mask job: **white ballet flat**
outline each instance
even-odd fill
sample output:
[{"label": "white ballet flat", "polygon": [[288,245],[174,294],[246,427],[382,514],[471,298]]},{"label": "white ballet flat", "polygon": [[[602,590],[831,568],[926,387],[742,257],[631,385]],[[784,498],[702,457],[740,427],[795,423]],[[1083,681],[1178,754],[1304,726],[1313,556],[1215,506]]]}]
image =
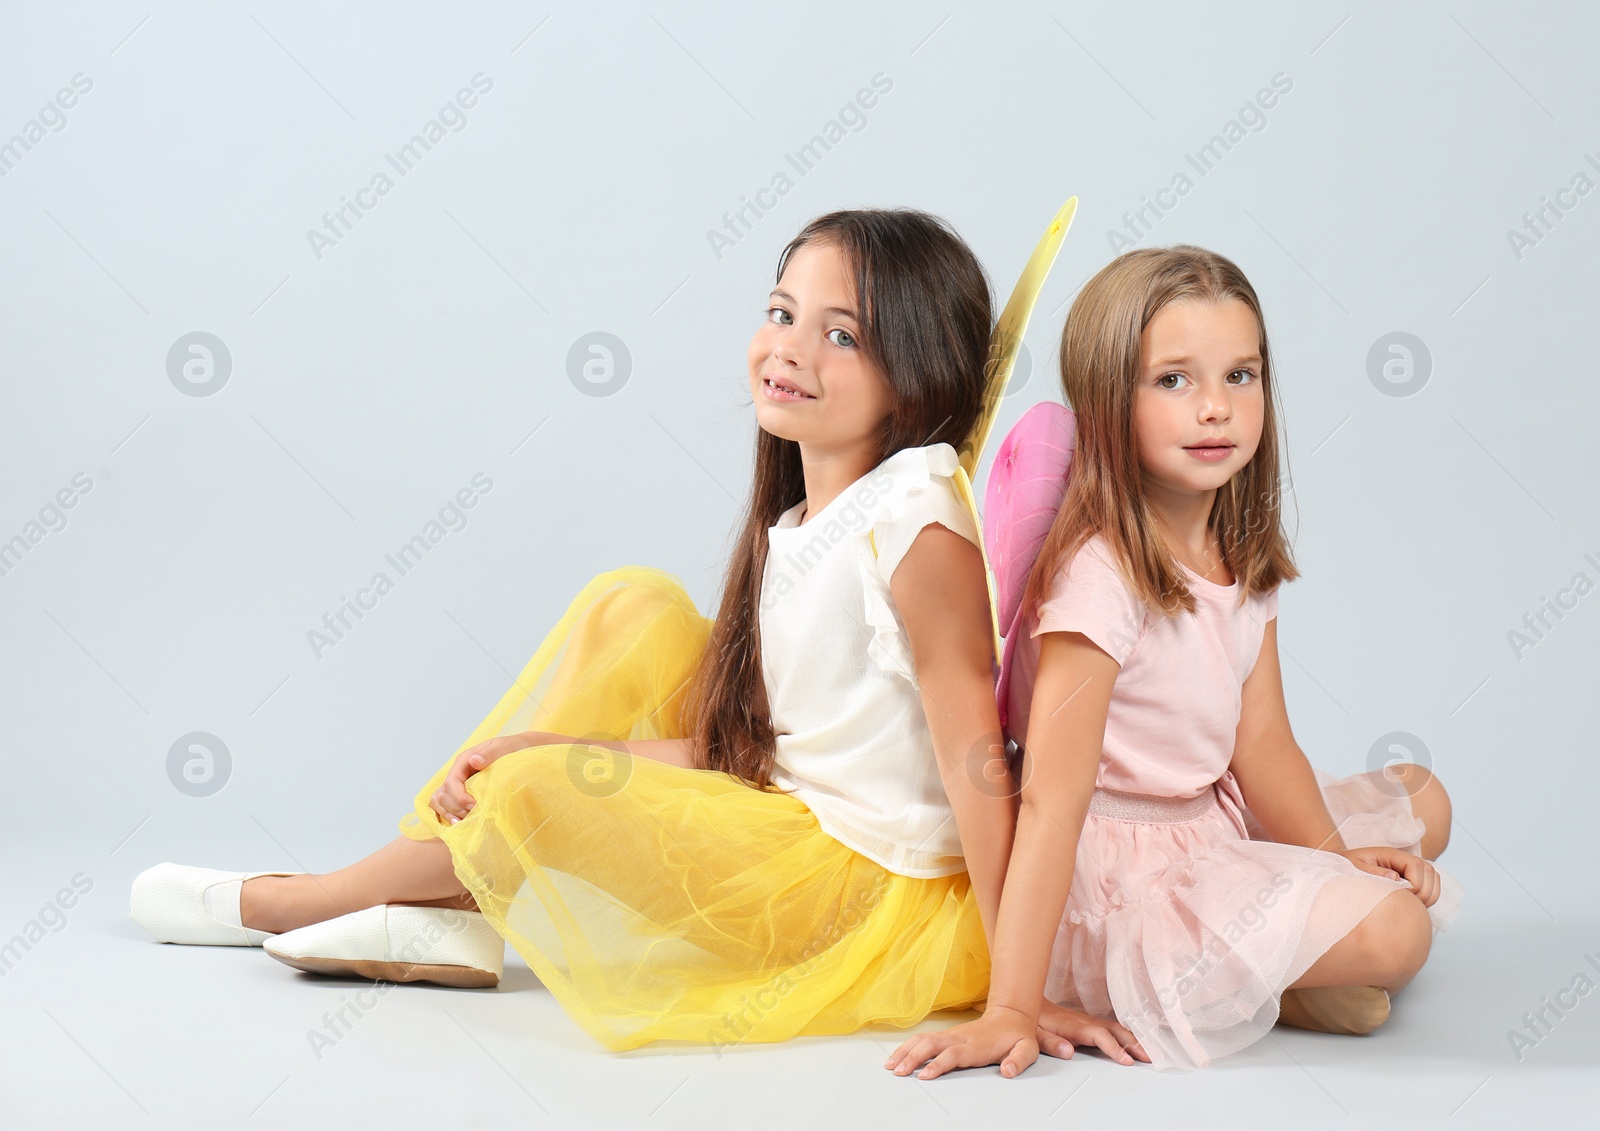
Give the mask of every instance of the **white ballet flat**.
[{"label": "white ballet flat", "polygon": [[233,872],[164,862],[140,873],[132,883],[129,916],[159,942],[199,945],[259,946],[276,935],[241,925],[240,897],[243,881],[260,876],[285,876],[303,874],[294,872]]},{"label": "white ballet flat", "polygon": [[497,985],[503,971],[504,941],[481,912],[397,904],[374,906],[280,934],[265,944],[266,953],[287,965],[313,973],[352,976],[396,982],[425,981],[460,988],[483,988]]}]

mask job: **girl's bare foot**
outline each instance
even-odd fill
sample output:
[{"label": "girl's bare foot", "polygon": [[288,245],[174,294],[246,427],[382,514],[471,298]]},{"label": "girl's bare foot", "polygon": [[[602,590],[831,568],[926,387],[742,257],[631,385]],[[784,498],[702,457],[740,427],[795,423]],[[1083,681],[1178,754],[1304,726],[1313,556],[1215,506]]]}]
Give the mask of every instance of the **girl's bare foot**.
[{"label": "girl's bare foot", "polygon": [[327,919],[360,908],[344,907],[320,884],[322,878],[314,875],[278,876],[261,876],[244,881],[240,894],[240,913],[243,926],[272,933],[281,933]]},{"label": "girl's bare foot", "polygon": [[303,874],[281,877],[261,876],[243,882],[240,895],[240,913],[244,927],[277,934],[382,904],[411,904],[469,910],[479,909],[454,872],[450,850],[438,839],[414,840],[401,835],[359,862],[327,874]]},{"label": "girl's bare foot", "polygon": [[1296,1028],[1346,1035],[1366,1035],[1382,1025],[1389,1018],[1391,1002],[1389,994],[1384,988],[1376,986],[1347,986],[1343,987],[1314,987],[1285,989],[1281,996],[1279,1022]]}]

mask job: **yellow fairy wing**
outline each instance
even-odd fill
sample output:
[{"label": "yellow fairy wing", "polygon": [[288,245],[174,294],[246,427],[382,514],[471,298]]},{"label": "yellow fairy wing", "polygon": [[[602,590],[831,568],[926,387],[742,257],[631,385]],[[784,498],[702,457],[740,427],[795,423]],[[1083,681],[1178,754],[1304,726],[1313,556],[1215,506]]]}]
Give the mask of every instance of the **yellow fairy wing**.
[{"label": "yellow fairy wing", "polygon": [[954,481],[980,535],[979,547],[982,554],[989,594],[995,661],[998,666],[1003,656],[996,583],[983,546],[983,528],[971,482],[1004,397],[1027,326],[1041,290],[1074,217],[1078,201],[1075,195],[1063,204],[1032,253],[991,335],[983,408],[977,423],[958,449],[959,465]]},{"label": "yellow fairy wing", "polygon": [[979,547],[983,562],[989,598],[995,662],[999,664],[1003,656],[1003,647],[998,616],[998,597],[995,579],[983,547],[982,526],[971,483],[965,468],[958,465],[952,479],[956,485],[958,494],[966,507],[979,533]]},{"label": "yellow fairy wing", "polygon": [[1063,204],[1032,253],[991,335],[983,409],[975,426],[957,450],[959,459],[969,478],[976,475],[979,461],[991,431],[1013,370],[1023,337],[1040,292],[1075,215],[1078,201],[1075,195]]}]

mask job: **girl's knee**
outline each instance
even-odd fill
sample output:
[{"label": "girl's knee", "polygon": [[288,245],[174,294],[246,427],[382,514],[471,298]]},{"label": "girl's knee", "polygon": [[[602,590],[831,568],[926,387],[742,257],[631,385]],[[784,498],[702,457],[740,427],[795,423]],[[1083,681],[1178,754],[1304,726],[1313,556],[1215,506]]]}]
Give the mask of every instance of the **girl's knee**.
[{"label": "girl's knee", "polygon": [[585,798],[607,799],[627,788],[636,765],[635,756],[606,744],[616,741],[610,736],[594,735],[594,743],[585,740],[549,744],[523,749],[492,763],[488,770],[501,769],[500,789],[516,796],[518,805],[536,807],[550,815],[567,814]]},{"label": "girl's knee", "polygon": [[1399,889],[1385,897],[1352,933],[1362,953],[1363,963],[1373,984],[1396,988],[1404,984],[1421,969],[1431,951],[1432,925],[1427,909],[1412,891]]},{"label": "girl's knee", "polygon": [[1409,762],[1391,768],[1396,778],[1403,783],[1409,796],[1414,815],[1423,820],[1426,830],[1421,842],[1421,855],[1428,859],[1435,859],[1448,844],[1452,819],[1452,805],[1448,794],[1439,778],[1428,768]]}]

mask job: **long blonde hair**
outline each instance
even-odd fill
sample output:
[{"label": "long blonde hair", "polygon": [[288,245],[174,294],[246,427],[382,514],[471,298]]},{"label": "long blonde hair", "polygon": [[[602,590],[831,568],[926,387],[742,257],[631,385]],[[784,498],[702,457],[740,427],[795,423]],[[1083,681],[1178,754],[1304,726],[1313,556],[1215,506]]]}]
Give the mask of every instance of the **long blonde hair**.
[{"label": "long blonde hair", "polygon": [[1239,583],[1239,600],[1299,577],[1282,527],[1280,461],[1285,459],[1279,433],[1280,412],[1264,318],[1254,289],[1233,261],[1203,248],[1182,244],[1167,248],[1138,249],[1119,256],[1086,283],[1068,315],[1061,340],[1060,359],[1063,392],[1076,420],[1076,445],[1065,499],[1044,541],[1024,592],[1024,608],[1035,609],[1048,596],[1054,576],[1095,533],[1102,534],[1130,585],[1146,607],[1163,616],[1195,611],[1196,603],[1180,569],[1154,529],[1143,481],[1134,428],[1135,391],[1141,376],[1141,334],[1157,311],[1178,301],[1243,301],[1257,318],[1264,399],[1262,436],[1252,459],[1217,492],[1207,525],[1217,533],[1222,556]]}]

